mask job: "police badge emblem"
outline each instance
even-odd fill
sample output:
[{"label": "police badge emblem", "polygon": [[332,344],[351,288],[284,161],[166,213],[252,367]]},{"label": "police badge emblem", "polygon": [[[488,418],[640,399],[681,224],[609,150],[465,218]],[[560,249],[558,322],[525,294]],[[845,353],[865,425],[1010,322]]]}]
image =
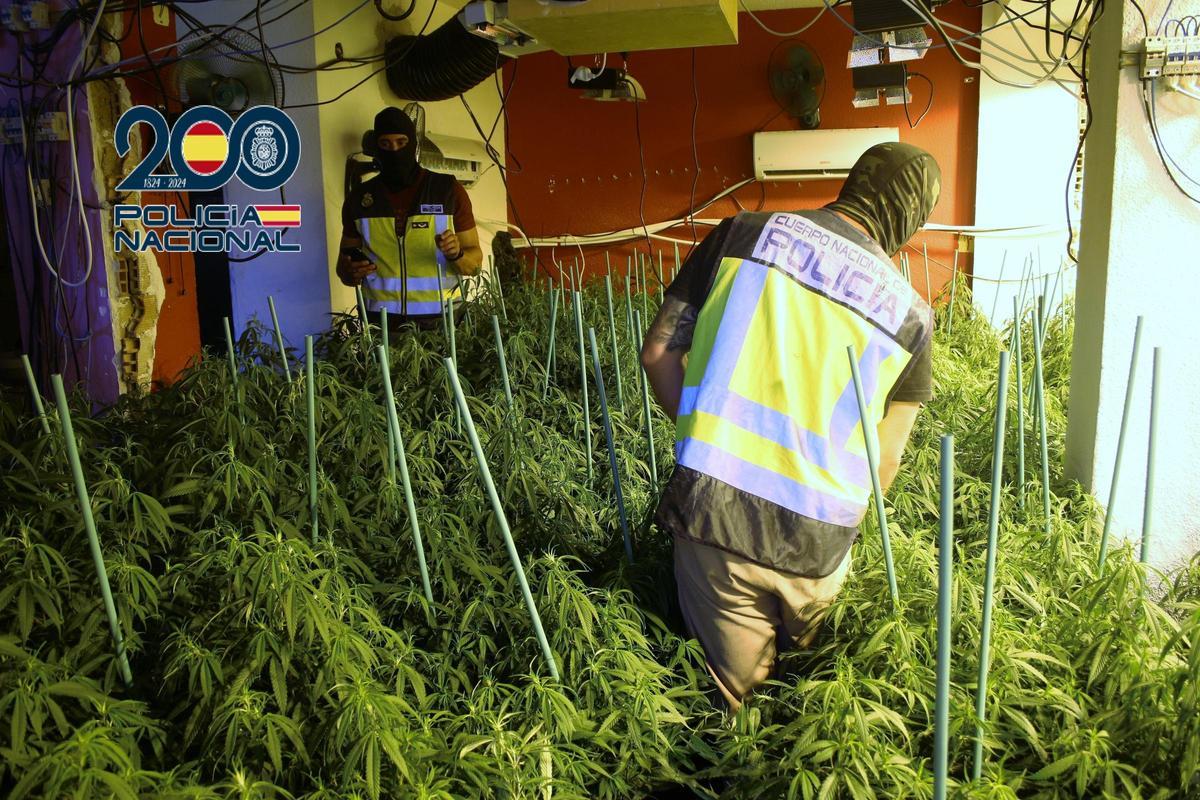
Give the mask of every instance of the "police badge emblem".
[{"label": "police badge emblem", "polygon": [[251,143],[251,161],[254,168],[261,173],[267,173],[277,165],[279,154],[279,148],[276,140],[275,127],[268,125],[259,125],[254,130],[254,137]]}]

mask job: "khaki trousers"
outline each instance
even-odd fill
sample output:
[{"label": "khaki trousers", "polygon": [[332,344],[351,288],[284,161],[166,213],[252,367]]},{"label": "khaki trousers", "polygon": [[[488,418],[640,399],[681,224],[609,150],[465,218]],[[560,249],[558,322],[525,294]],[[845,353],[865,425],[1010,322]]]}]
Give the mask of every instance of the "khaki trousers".
[{"label": "khaki trousers", "polygon": [[733,714],[740,708],[744,696],[771,675],[777,650],[777,637],[788,646],[808,646],[815,634],[822,616],[841,588],[850,567],[850,552],[832,574],[823,578],[805,578],[774,570],[723,550],[676,536],[674,559],[680,605],[688,628],[704,647],[708,668]]}]

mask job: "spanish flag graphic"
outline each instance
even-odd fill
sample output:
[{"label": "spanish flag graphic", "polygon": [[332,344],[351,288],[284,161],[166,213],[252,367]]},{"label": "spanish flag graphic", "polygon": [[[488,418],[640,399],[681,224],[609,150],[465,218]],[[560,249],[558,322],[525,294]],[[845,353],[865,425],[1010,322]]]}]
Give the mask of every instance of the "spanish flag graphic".
[{"label": "spanish flag graphic", "polygon": [[207,121],[201,121],[189,126],[182,140],[182,154],[189,168],[199,175],[210,175],[218,171],[228,158],[229,144],[225,133],[214,123]]},{"label": "spanish flag graphic", "polygon": [[301,223],[301,207],[297,205],[255,205],[256,211],[263,226],[282,227],[298,227]]}]

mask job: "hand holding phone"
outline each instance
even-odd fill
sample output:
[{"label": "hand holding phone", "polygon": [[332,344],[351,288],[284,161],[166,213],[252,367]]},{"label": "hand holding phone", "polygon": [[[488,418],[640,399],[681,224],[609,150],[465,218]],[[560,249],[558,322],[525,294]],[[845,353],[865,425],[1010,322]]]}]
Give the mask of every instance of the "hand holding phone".
[{"label": "hand holding phone", "polygon": [[340,250],[346,258],[339,260],[338,274],[343,283],[350,286],[358,286],[369,275],[376,270],[376,266],[359,247],[347,247]]}]

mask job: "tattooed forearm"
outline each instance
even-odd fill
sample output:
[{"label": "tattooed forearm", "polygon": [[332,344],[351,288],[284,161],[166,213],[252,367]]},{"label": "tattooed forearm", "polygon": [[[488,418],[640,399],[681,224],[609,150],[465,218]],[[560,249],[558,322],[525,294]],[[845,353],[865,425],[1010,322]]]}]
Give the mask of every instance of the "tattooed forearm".
[{"label": "tattooed forearm", "polygon": [[647,332],[647,341],[662,345],[669,351],[686,350],[690,348],[698,315],[698,309],[693,305],[668,296]]}]

